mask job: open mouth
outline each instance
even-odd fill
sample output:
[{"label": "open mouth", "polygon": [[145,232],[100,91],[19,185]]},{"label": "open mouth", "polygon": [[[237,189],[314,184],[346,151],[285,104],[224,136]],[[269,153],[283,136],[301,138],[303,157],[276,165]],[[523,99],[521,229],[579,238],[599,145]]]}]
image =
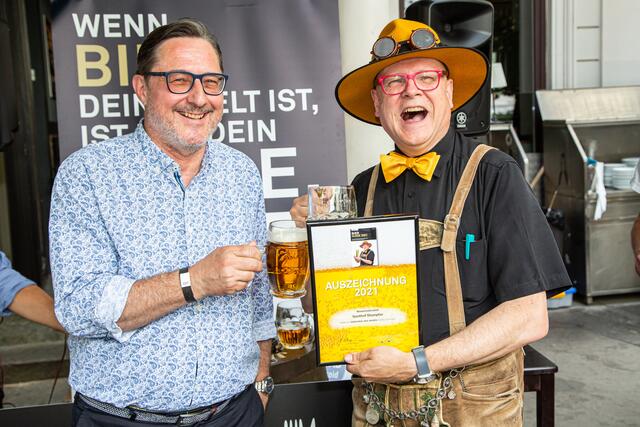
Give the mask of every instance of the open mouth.
[{"label": "open mouth", "polygon": [[403,121],[408,122],[415,122],[423,120],[428,114],[426,110],[422,107],[417,106],[415,107],[409,107],[403,110],[401,114]]},{"label": "open mouth", "polygon": [[176,111],[181,115],[189,119],[196,120],[200,120],[204,118],[208,113],[208,112],[195,113],[191,112],[181,111]]}]

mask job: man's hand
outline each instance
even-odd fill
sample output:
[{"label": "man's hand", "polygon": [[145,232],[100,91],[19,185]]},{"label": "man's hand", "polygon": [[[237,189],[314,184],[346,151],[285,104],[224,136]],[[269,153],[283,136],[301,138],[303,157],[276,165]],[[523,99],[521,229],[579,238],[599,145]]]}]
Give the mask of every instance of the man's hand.
[{"label": "man's hand", "polygon": [[308,202],[308,195],[304,195],[298,197],[294,199],[292,206],[290,210],[290,215],[292,219],[299,227],[303,227],[306,223],[307,218],[309,209]]},{"label": "man's hand", "polygon": [[262,402],[263,408],[266,410],[267,405],[269,397],[269,395],[265,393],[259,392],[258,393],[258,394]]},{"label": "man's hand", "polygon": [[378,346],[359,353],[352,353],[345,356],[345,361],[347,364],[347,370],[353,374],[358,375],[368,381],[386,383],[402,383],[411,380],[417,373],[417,369],[415,360],[412,354],[403,352],[393,347],[383,346]]},{"label": "man's hand", "polygon": [[[257,375],[254,382],[257,382],[262,380],[269,376],[269,372],[271,360],[272,339],[267,339],[269,340],[257,341],[260,348],[260,356]],[[257,392],[262,402],[264,410],[266,410],[267,405],[269,397],[268,393]]]},{"label": "man's hand", "polygon": [[635,268],[636,272],[640,277],[640,253],[637,253],[635,257]]},{"label": "man's hand", "polygon": [[255,242],[243,245],[229,246],[217,248],[190,268],[193,292],[196,299],[200,299],[206,296],[217,295],[230,295],[245,289],[254,278],[256,273],[260,272],[263,267],[261,256]]}]

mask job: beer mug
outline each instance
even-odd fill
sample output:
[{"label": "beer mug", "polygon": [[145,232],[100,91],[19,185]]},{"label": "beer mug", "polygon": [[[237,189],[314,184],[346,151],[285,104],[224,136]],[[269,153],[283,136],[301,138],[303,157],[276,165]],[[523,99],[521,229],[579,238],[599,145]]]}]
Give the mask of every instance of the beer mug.
[{"label": "beer mug", "polygon": [[278,340],[285,349],[298,349],[302,348],[311,341],[312,334],[310,316],[303,311],[301,304],[299,300],[289,300],[278,303],[276,311],[276,325]]},{"label": "beer mug", "polygon": [[338,219],[355,218],[357,214],[356,200],[354,187],[350,185],[346,186],[325,186],[313,185],[308,187],[309,207],[309,211],[308,218],[316,220],[327,220]]},{"label": "beer mug", "polygon": [[308,246],[306,228],[298,228],[293,220],[280,220],[269,223],[268,240],[266,248],[266,259],[268,276],[270,281],[271,293],[275,296],[282,298],[299,298],[306,294],[305,285],[309,272]]}]

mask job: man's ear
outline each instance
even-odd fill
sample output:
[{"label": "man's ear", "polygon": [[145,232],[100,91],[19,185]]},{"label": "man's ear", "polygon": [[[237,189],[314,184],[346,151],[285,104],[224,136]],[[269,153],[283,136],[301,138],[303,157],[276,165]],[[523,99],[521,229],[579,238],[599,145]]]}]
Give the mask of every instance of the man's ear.
[{"label": "man's ear", "polygon": [[135,93],[138,98],[143,105],[146,105],[147,91],[148,89],[145,78],[141,75],[135,74],[132,79],[132,86]]},{"label": "man's ear", "polygon": [[447,97],[449,101],[450,109],[453,109],[453,92],[454,88],[453,87],[453,80],[449,79],[447,79],[446,84],[446,89]]},{"label": "man's ear", "polygon": [[375,116],[379,118],[379,110],[380,96],[376,88],[375,88],[371,90],[371,95],[373,102],[374,108],[374,112]]}]

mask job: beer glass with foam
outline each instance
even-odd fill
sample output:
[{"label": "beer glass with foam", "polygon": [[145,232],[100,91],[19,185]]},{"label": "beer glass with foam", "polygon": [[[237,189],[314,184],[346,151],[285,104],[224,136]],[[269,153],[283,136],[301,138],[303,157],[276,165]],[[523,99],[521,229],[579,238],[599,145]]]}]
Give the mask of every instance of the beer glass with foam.
[{"label": "beer glass with foam", "polygon": [[309,316],[303,310],[299,300],[289,300],[278,303],[276,311],[276,326],[278,339],[282,346],[287,349],[299,349],[311,341],[311,324]]},{"label": "beer glass with foam", "polygon": [[308,248],[306,228],[297,227],[294,221],[288,220],[272,221],[269,226],[266,253],[267,270],[271,288],[271,293],[275,296],[282,298],[299,298],[306,294],[305,285],[309,272],[309,265]]}]

